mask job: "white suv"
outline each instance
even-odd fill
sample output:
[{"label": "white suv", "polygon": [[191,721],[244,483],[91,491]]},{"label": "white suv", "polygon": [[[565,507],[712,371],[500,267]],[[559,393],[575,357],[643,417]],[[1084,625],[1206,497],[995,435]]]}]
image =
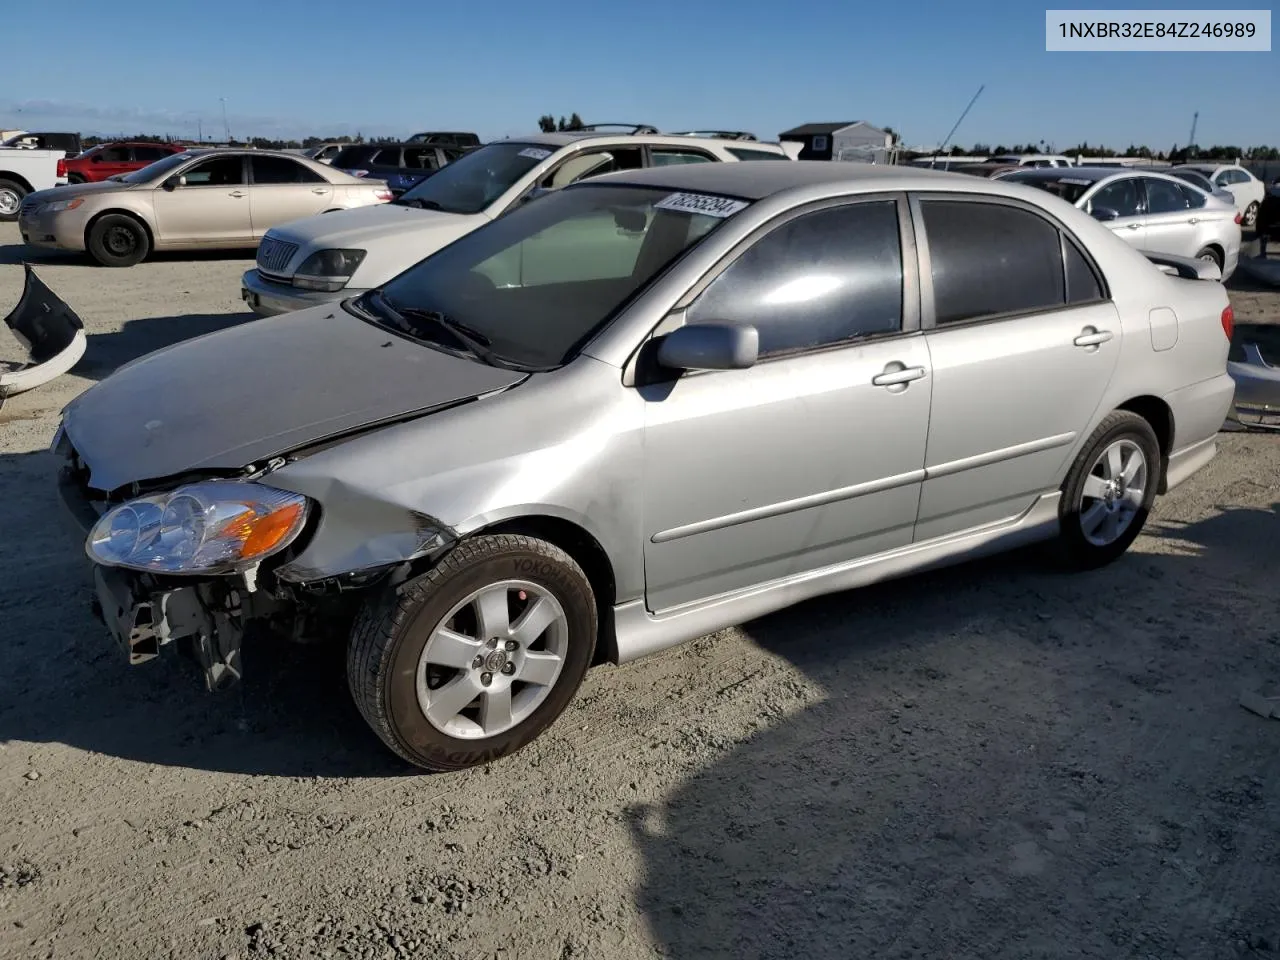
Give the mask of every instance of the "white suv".
[{"label": "white suv", "polygon": [[586,132],[540,134],[491,142],[446,165],[393,202],[359,210],[336,211],[287,223],[269,230],[259,245],[256,266],[242,276],[242,297],[254,312],[265,317],[351,297],[384,283],[417,262],[515,207],[548,191],[608,172],[672,164],[770,159],[792,160],[780,145],[755,142],[747,152],[734,141],[673,135]]},{"label": "white suv", "polygon": [[1254,229],[1260,205],[1266,193],[1265,184],[1243,167],[1237,164],[1193,164],[1180,165],[1172,170],[1187,169],[1195,171],[1209,178],[1217,188],[1225,189],[1234,196],[1236,208],[1242,213],[1242,225],[1247,229]]}]

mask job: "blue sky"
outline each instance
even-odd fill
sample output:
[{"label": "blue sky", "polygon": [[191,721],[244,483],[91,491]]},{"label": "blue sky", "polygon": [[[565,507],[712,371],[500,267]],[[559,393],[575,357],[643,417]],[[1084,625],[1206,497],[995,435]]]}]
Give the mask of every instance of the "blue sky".
[{"label": "blue sky", "polygon": [[1163,150],[1185,142],[1197,109],[1199,144],[1280,145],[1280,113],[1273,102],[1280,78],[1280,53],[1046,53],[1043,6],[1022,2],[853,4],[811,0],[648,0],[644,3],[522,0],[419,4],[309,0],[223,0],[211,6],[141,0],[118,6],[72,1],[56,17],[47,3],[18,3],[5,12],[6,51],[0,65],[0,128],[77,129],[83,133],[154,132],[194,138],[199,118],[207,135],[221,136],[223,96],[233,136],[400,135],[424,129],[469,129],[489,139],[528,132],[541,114],[579,112],[587,122],[647,122],[668,130],[715,127],[752,130],[766,140],[799,123],[862,119],[896,128],[910,144],[938,143],[981,83],[986,89],[955,136],[959,144],[1044,141],[1061,149],[1083,140],[1122,148],[1132,142]]}]

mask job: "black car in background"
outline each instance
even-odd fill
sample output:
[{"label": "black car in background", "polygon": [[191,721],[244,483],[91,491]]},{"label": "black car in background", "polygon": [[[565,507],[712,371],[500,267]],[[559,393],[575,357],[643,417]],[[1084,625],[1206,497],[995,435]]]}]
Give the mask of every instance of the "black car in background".
[{"label": "black car in background", "polygon": [[481,141],[477,134],[470,132],[438,132],[428,131],[416,133],[407,139],[407,143],[429,143],[444,146],[473,147],[481,145]]},{"label": "black car in background", "polygon": [[393,195],[398,196],[424,180],[448,163],[465,153],[461,147],[423,143],[404,142],[400,143],[377,143],[346,146],[332,158],[331,165],[335,168],[359,177],[367,177],[386,181]]}]

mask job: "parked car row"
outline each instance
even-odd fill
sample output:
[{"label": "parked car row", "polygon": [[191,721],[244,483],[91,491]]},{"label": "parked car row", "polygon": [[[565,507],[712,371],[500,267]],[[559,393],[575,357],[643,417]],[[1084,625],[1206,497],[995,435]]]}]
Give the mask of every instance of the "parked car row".
[{"label": "parked car row", "polygon": [[[1226,367],[1234,316],[1214,263],[1136,250],[1090,213],[1114,200],[1102,178],[1070,185],[1071,170],[1026,170],[1049,186],[854,163],[737,162],[725,140],[588,133],[535,135],[481,146],[392,202],[300,220],[268,231],[253,282],[279,287],[281,310],[314,296],[319,305],[180,343],[124,366],[68,403],[53,448],[64,464],[59,488],[84,530],[102,621],[131,664],[186,648],[217,690],[242,677],[242,644],[335,635],[346,644],[349,687],[361,714],[391,752],[425,769],[454,770],[495,761],[533,741],[566,709],[591,665],[635,659],[812,597],[1039,541],[1070,568],[1091,570],[1119,559],[1139,535],[1156,498],[1209,464],[1235,389]],[[188,212],[187,230],[231,197],[215,167],[260,190],[254,163],[279,156],[182,154],[116,183],[63,188],[41,204],[130,192]],[[1189,183],[1161,177],[1147,198]],[[292,156],[309,173],[344,174]]]}]

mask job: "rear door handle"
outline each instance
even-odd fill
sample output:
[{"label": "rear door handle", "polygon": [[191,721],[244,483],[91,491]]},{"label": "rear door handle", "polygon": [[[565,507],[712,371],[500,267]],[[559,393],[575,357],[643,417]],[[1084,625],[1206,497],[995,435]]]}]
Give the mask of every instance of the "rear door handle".
[{"label": "rear door handle", "polygon": [[328,190],[325,188],[321,188],[313,188],[312,193],[319,195],[323,195],[328,193]]},{"label": "rear door handle", "polygon": [[1187,222],[1190,224],[1195,224],[1199,222],[1199,218],[1191,217]]},{"label": "rear door handle", "polygon": [[1132,223],[1127,225],[1128,229],[1133,230],[1137,230],[1143,225],[1139,223]]},{"label": "rear door handle", "polygon": [[873,378],[872,384],[878,386],[891,386],[905,384],[923,378],[926,374],[925,367],[907,367],[901,369],[883,372]]},{"label": "rear door handle", "polygon": [[1109,331],[1095,331],[1091,333],[1082,333],[1073,340],[1074,345],[1082,347],[1096,346],[1112,339],[1114,335]]},{"label": "rear door handle", "polygon": [[234,191],[230,193],[229,192],[229,196],[237,198],[241,198],[245,196],[244,192],[238,191]]}]

